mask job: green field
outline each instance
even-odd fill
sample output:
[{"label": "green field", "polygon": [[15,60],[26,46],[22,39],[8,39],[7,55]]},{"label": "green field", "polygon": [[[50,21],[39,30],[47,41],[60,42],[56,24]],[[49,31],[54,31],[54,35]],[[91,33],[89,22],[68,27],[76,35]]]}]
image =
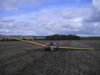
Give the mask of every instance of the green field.
[{"label": "green field", "polygon": [[100,40],[100,37],[81,37],[81,40]]}]

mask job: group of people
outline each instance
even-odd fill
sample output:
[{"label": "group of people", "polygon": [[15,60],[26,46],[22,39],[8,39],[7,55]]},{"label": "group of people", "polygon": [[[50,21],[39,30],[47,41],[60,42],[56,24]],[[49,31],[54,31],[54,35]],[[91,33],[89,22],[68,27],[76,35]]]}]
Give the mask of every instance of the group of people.
[{"label": "group of people", "polygon": [[56,42],[55,44],[52,42],[45,44],[44,49],[47,51],[57,51],[59,48],[59,42]]}]

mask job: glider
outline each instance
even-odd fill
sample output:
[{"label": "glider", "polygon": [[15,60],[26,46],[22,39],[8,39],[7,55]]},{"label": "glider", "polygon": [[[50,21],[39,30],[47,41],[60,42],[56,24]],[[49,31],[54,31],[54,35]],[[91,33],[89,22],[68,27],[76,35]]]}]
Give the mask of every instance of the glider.
[{"label": "glider", "polygon": [[72,50],[85,50],[94,49],[92,48],[81,48],[69,47],[65,47],[61,46],[59,47],[55,46],[51,46],[38,43],[25,40],[20,39],[18,38],[14,38],[14,39],[24,42],[35,45],[40,46],[41,46],[46,50],[48,51],[53,50],[63,49]]}]

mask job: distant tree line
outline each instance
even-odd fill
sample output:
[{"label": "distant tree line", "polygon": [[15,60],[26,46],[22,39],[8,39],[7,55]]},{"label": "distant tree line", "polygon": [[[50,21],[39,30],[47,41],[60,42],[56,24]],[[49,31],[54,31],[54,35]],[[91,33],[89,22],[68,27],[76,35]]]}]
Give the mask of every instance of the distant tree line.
[{"label": "distant tree line", "polygon": [[56,35],[47,36],[46,35],[45,40],[80,40],[80,37],[75,35],[61,35],[56,34]]},{"label": "distant tree line", "polygon": [[[60,35],[56,34],[56,35],[45,36],[39,37],[35,37],[31,38],[23,37],[20,39],[27,40],[78,40],[82,39],[78,36],[74,35]],[[9,37],[9,38],[4,37],[2,38],[1,36],[0,41],[19,41],[15,39]]]},{"label": "distant tree line", "polygon": [[19,41],[15,39],[4,38],[1,38],[0,41]]}]

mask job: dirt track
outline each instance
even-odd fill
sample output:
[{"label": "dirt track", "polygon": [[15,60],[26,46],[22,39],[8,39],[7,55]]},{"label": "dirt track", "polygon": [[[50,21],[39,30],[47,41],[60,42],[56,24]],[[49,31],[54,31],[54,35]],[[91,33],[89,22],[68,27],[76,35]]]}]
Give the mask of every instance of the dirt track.
[{"label": "dirt track", "polygon": [[[83,40],[85,41],[60,41],[60,45],[75,47],[90,48],[94,48],[94,50],[69,50],[51,51],[47,52],[45,51],[40,47],[31,45],[26,43],[17,41],[18,42],[0,42],[0,75],[100,75],[100,41],[89,41]],[[45,43],[48,41],[36,41],[41,43]]]}]

